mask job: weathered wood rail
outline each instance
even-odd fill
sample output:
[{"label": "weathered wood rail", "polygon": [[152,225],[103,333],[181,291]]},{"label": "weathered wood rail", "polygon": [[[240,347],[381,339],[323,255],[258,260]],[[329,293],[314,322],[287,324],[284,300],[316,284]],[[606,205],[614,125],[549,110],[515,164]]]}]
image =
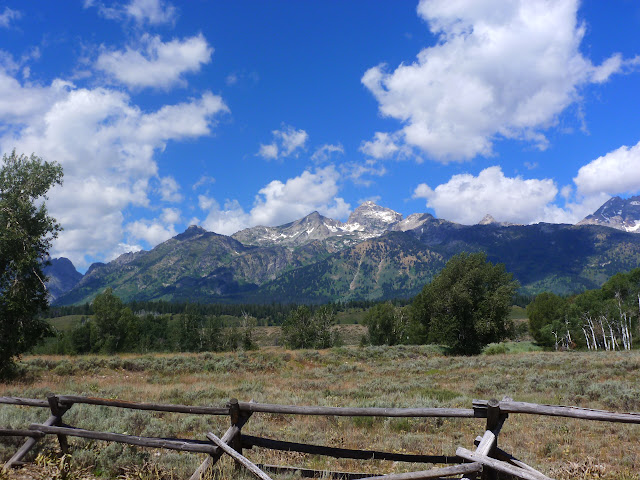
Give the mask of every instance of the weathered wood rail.
[{"label": "weathered wood rail", "polygon": [[[640,424],[640,413],[621,413],[568,406],[543,405],[516,401],[506,398],[502,400],[474,400],[470,409],[458,408],[366,408],[280,405],[238,401],[232,398],[227,405],[220,407],[146,403],[71,395],[59,395],[49,394],[45,400],[15,397],[0,397],[0,404],[48,408],[52,414],[43,424],[33,423],[26,428],[18,429],[0,428],[0,436],[26,437],[25,444],[4,464],[5,469],[18,466],[39,440],[47,435],[56,435],[63,454],[69,451],[68,437],[77,437],[147,447],[207,454],[206,458],[190,479],[197,480],[224,454],[231,456],[239,466],[243,466],[262,480],[271,480],[267,472],[299,471],[306,476],[319,476],[329,474],[335,478],[350,480],[365,478],[369,480],[417,480],[455,477],[464,480],[480,479],[495,480],[499,471],[502,476],[527,480],[553,480],[499,448],[496,441],[509,414],[527,414],[564,417],[597,421]],[[436,417],[486,419],[484,434],[475,439],[475,452],[459,446],[453,456],[437,455],[403,454],[370,450],[350,449],[291,442],[242,434],[241,429],[254,413],[267,414],[423,418]],[[62,424],[63,415],[76,404],[96,405],[148,411],[229,416],[231,425],[221,438],[210,432],[203,432],[204,439],[188,439],[143,437],[111,432],[97,432]],[[255,464],[243,455],[243,449],[248,449],[261,448],[343,458],[368,460],[372,459],[402,462],[443,464],[447,466],[420,471],[377,476],[345,472],[320,472],[292,467]]]}]

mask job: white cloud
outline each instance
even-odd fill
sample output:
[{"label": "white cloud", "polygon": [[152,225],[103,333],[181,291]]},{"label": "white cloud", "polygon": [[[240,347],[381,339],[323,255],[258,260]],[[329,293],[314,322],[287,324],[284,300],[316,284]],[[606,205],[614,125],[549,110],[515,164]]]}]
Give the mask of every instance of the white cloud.
[{"label": "white cloud", "polygon": [[248,227],[253,226],[250,214],[247,214],[241,206],[236,200],[226,200],[224,208],[220,208],[220,206],[216,200],[212,198],[204,196],[199,196],[199,202],[200,208],[207,213],[207,217],[200,223],[206,230],[222,234],[229,235]]},{"label": "white cloud", "polygon": [[288,222],[308,214],[315,210],[333,218],[345,216],[349,212],[349,207],[342,198],[337,198],[339,175],[333,166],[318,169],[313,173],[307,170],[303,172],[300,176],[289,179],[284,183],[278,180],[274,180],[260,190],[250,214],[257,225],[277,225]]},{"label": "white cloud", "polygon": [[339,154],[344,155],[344,147],[340,144],[332,145],[334,144],[325,144],[320,147],[315,151],[311,157],[311,160],[317,163],[325,162],[331,159],[334,154]]},{"label": "white cloud", "polygon": [[167,226],[156,220],[137,220],[127,225],[126,229],[133,238],[146,241],[152,248],[157,245],[177,235],[174,225]]},{"label": "white cloud", "polygon": [[427,199],[427,206],[434,209],[438,217],[465,224],[475,224],[488,213],[498,220],[519,223],[531,223],[543,217],[545,207],[554,200],[558,192],[555,182],[549,179],[539,180],[532,179],[526,180],[521,177],[509,178],[505,176],[499,166],[494,166],[481,171],[477,177],[469,174],[454,175],[448,182],[432,189],[426,184],[421,184],[415,189],[414,197]]},{"label": "white cloud", "polygon": [[283,125],[283,129],[271,131],[275,140],[270,144],[261,144],[258,155],[266,159],[275,159],[288,157],[294,155],[298,149],[303,149],[308,139],[308,135],[306,131],[301,129],[297,131],[293,126]]},{"label": "white cloud", "polygon": [[141,25],[145,24],[154,25],[173,23],[177,16],[177,10],[171,3],[160,0],[132,0],[128,3],[118,4],[114,6],[112,2],[105,2],[94,0],[85,0],[84,8],[97,7],[100,14],[106,18],[114,20],[130,19]]},{"label": "white cloud", "polygon": [[345,176],[350,179],[356,184],[360,185],[369,186],[374,182],[370,177],[381,177],[387,174],[387,170],[385,166],[373,159],[369,159],[362,163],[357,163],[355,162],[344,164],[342,169]]},{"label": "white cloud", "polygon": [[129,235],[130,239],[145,241],[148,245],[151,248],[177,235],[175,224],[180,221],[181,215],[181,211],[176,208],[164,208],[160,216],[152,220],[142,219],[131,222],[126,226],[126,231]]},{"label": "white cloud", "polygon": [[273,144],[261,144],[259,150],[258,155],[266,159],[277,159],[279,151],[278,147],[275,143]]},{"label": "white cloud", "polygon": [[57,79],[47,86],[24,85],[0,69],[0,147],[1,151],[35,152],[44,159],[58,161],[64,168],[64,186],[52,189],[48,207],[53,216],[58,219],[64,228],[54,245],[52,256],[68,256],[79,268],[84,268],[92,258],[104,260],[122,243],[124,216],[122,212],[130,206],[149,206],[149,193],[155,192],[149,182],[158,176],[158,167],[154,158],[156,152],[163,150],[168,142],[208,135],[217,116],[227,110],[221,98],[209,93],[180,104],[165,106],[156,111],[144,112],[134,104],[126,93],[105,88],[83,89]]},{"label": "white cloud", "polygon": [[160,179],[160,183],[159,190],[162,200],[166,202],[170,202],[175,203],[183,201],[183,197],[180,193],[180,186],[175,179],[171,176],[167,176]]},{"label": "white cloud", "polygon": [[133,245],[121,242],[114,248],[113,248],[105,258],[106,261],[111,261],[117,258],[121,255],[127,253],[134,253],[143,250],[141,246],[136,244]]},{"label": "white cloud", "polygon": [[[362,83],[376,96],[381,114],[402,121],[403,129],[393,134],[404,143],[421,149],[433,158],[444,162],[469,159],[479,155],[490,156],[493,152],[493,143],[500,138],[522,139],[544,149],[548,142],[542,132],[556,123],[558,116],[570,105],[580,100],[579,88],[591,82],[602,83],[613,74],[637,63],[635,59],[626,61],[616,54],[596,67],[580,53],[579,47],[584,35],[584,26],[577,22],[578,0],[513,0],[506,3],[502,0],[421,0],[417,10],[438,40],[437,45],[423,49],[411,65],[402,64],[389,74],[383,64],[369,69],[362,78]],[[376,138],[362,147],[377,159],[391,154],[399,141],[387,142],[376,134]]]},{"label": "white cloud", "polygon": [[360,147],[360,151],[366,155],[376,159],[384,159],[389,158],[396,154],[400,149],[393,137],[393,135],[382,132],[376,132],[372,141],[363,141]]},{"label": "white cloud", "polygon": [[174,6],[169,3],[158,0],[132,0],[129,4],[124,7],[127,14],[139,23],[147,23],[154,25],[174,22],[177,12]]},{"label": "white cloud", "polygon": [[174,85],[185,85],[184,74],[196,72],[205,64],[210,62],[213,51],[202,34],[181,40],[175,39],[165,43],[157,36],[144,35],[141,40],[141,47],[137,49],[128,46],[125,50],[104,51],[98,58],[96,62],[96,67],[105,72],[116,81],[133,88],[153,87],[166,89]]},{"label": "white cloud", "polygon": [[[572,186],[565,186],[559,191],[555,182],[551,179],[524,179],[520,177],[506,177],[498,165],[483,170],[476,176],[469,174],[460,174],[452,176],[449,182],[439,185],[434,190],[425,183],[420,184],[414,191],[413,197],[427,199],[426,206],[433,209],[438,217],[464,224],[476,224],[487,214],[491,214],[496,220],[520,224],[527,224],[541,222],[574,224],[593,212],[611,197],[605,193],[595,193],[588,195],[574,195]],[[560,206],[556,204],[558,193],[564,200],[564,204]]]},{"label": "white cloud", "polygon": [[160,218],[164,224],[175,224],[180,221],[181,213],[179,209],[175,208],[166,208],[162,210],[162,214]]},{"label": "white cloud", "polygon": [[579,169],[578,173],[574,180],[579,192],[584,195],[591,195],[601,193],[612,195],[623,193],[640,193],[640,142],[631,147],[623,146],[596,159]]},{"label": "white cloud", "polygon": [[21,12],[12,9],[6,6],[4,10],[0,15],[0,27],[9,28],[12,22],[13,21],[18,19],[22,16]]},{"label": "white cloud", "polygon": [[231,234],[244,228],[259,225],[271,226],[280,225],[302,217],[314,211],[333,218],[346,218],[351,206],[338,196],[340,176],[333,165],[312,172],[307,170],[297,177],[291,178],[285,181],[274,180],[261,189],[256,196],[253,208],[246,213],[237,201],[227,201],[223,208],[212,198],[205,196],[199,196],[200,209],[208,212],[207,218],[201,223],[206,229],[224,234]]},{"label": "white cloud", "polygon": [[202,175],[196,183],[192,186],[192,190],[196,190],[203,186],[215,183],[215,178],[210,176],[204,175]]}]

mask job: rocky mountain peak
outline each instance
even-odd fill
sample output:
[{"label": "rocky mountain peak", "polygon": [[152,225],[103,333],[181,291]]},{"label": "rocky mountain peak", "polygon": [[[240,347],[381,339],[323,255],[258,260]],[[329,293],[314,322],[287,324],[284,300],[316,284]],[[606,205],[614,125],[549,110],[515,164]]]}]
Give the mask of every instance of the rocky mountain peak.
[{"label": "rocky mountain peak", "polygon": [[184,240],[192,238],[202,234],[207,233],[207,230],[197,225],[190,225],[183,233],[178,235],[174,238],[178,240]]},{"label": "rocky mountain peak", "polygon": [[54,300],[67,291],[71,289],[79,282],[83,275],[77,271],[75,267],[71,261],[64,257],[49,259],[49,265],[44,268],[44,272],[47,277],[47,288],[49,292],[50,300]]},{"label": "rocky mountain peak", "polygon": [[371,233],[382,233],[391,229],[397,223],[403,220],[403,216],[399,213],[385,207],[380,206],[371,201],[366,201],[354,210],[349,217],[345,225],[349,230],[364,230]]},{"label": "rocky mountain peak", "polygon": [[393,226],[392,230],[397,231],[404,231],[415,230],[429,221],[434,220],[433,216],[427,213],[415,213],[411,214],[404,219]]},{"label": "rocky mountain peak", "polygon": [[595,212],[579,222],[578,225],[599,225],[606,226],[629,232],[640,233],[640,196],[634,196],[626,199],[616,196],[606,202]]},{"label": "rocky mountain peak", "polygon": [[[322,223],[326,218],[316,211],[315,211],[300,219],[299,223]],[[297,222],[292,222],[295,223]]]},{"label": "rocky mountain peak", "polygon": [[486,214],[478,224],[479,225],[485,225],[496,224],[498,223],[492,215],[488,214]]}]

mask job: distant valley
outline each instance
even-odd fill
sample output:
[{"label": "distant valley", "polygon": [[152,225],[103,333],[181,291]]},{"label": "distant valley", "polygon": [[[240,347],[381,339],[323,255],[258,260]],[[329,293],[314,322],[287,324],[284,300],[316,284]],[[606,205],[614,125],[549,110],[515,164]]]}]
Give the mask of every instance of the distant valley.
[{"label": "distant valley", "polygon": [[640,196],[625,200],[615,197],[577,225],[550,224],[516,225],[497,223],[489,215],[478,225],[462,225],[436,218],[429,214],[414,214],[404,218],[398,213],[368,201],[353,211],[346,223],[331,219],[314,212],[299,220],[277,227],[253,227],[228,236],[220,235],[195,226],[147,251],[125,254],[106,264],[93,264],[82,277],[66,259],[54,259],[47,271],[50,292],[56,304],[76,304],[90,301],[107,286],[124,300],[152,300],[261,303],[282,302],[322,302],[366,299],[371,300],[413,296],[440,270],[451,256],[463,251],[485,251],[491,262],[501,262],[520,281],[522,292],[531,294],[546,290],[566,294],[598,287],[612,274],[638,267],[640,261]]}]

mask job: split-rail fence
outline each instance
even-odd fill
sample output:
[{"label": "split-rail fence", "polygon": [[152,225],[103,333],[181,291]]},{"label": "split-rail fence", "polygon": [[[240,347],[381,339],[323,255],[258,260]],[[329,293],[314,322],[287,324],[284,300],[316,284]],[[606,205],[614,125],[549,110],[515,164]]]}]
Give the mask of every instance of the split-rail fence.
[{"label": "split-rail fence", "polygon": [[[272,480],[267,473],[299,471],[303,477],[330,476],[344,480],[362,479],[373,480],[411,480],[456,478],[469,480],[478,479],[515,478],[527,480],[553,480],[498,447],[498,436],[509,414],[529,414],[565,417],[598,421],[640,424],[640,413],[619,413],[568,406],[558,406],[519,402],[506,397],[502,400],[474,400],[471,408],[368,408],[278,405],[232,400],[223,407],[198,406],[129,402],[117,399],[105,399],[82,396],[48,394],[46,400],[14,397],[0,397],[0,404],[7,404],[48,408],[52,414],[43,424],[34,423],[23,429],[0,429],[0,436],[13,436],[26,437],[25,443],[3,467],[7,469],[23,464],[22,460],[41,438],[47,435],[56,435],[62,452],[69,452],[68,437],[78,437],[139,446],[207,454],[206,458],[189,480],[197,480],[225,454],[231,456],[238,466],[243,466],[262,480]],[[254,413],[298,415],[400,417],[410,418],[427,417],[485,419],[484,434],[475,438],[476,449],[472,451],[459,446],[452,456],[408,454],[343,448],[297,443],[242,434],[241,429]],[[206,440],[144,437],[76,428],[63,423],[63,416],[74,404],[87,404],[148,411],[230,416],[231,426],[220,438],[211,432],[205,433]],[[446,466],[426,470],[377,476],[342,472],[322,472],[296,467],[254,464],[243,455],[243,450],[255,447],[352,459],[372,459],[419,463],[442,464]]]}]

